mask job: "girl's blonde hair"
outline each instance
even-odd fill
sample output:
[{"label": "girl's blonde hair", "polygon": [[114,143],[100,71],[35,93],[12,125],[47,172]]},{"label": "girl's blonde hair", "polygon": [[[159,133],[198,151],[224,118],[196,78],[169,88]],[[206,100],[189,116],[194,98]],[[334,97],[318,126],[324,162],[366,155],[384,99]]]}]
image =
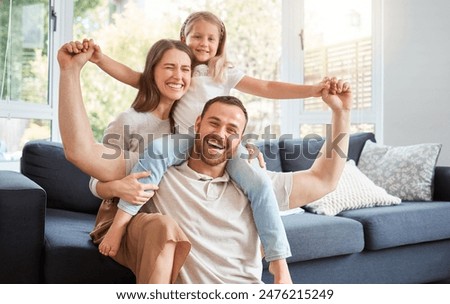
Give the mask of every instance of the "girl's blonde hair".
[{"label": "girl's blonde hair", "polygon": [[206,11],[198,11],[200,12],[195,12],[189,15],[183,24],[180,31],[180,40],[185,41],[193,26],[196,21],[203,20],[207,22],[211,23],[217,26],[219,30],[219,43],[217,53],[214,57],[209,60],[208,65],[209,76],[210,76],[217,82],[222,82],[225,80],[226,70],[229,66],[229,64],[227,61],[225,48],[226,40],[226,29],[224,23],[217,16],[210,12]]}]

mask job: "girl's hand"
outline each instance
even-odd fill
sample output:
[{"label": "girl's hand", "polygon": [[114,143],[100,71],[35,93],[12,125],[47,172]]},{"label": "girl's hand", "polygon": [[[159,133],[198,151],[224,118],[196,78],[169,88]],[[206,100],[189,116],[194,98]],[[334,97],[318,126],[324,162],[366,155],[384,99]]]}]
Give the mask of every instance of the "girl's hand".
[{"label": "girl's hand", "polygon": [[133,173],[121,179],[116,181],[115,190],[114,196],[119,197],[125,201],[137,205],[142,205],[146,203],[149,199],[153,197],[154,191],[158,190],[158,185],[140,183],[139,180],[141,178],[147,177],[151,174],[148,172],[140,172],[138,173]]},{"label": "girl's hand", "polygon": [[261,168],[266,169],[266,163],[262,154],[257,147],[251,144],[247,144],[246,147],[248,151],[249,155],[248,161],[250,162],[255,158],[257,158],[260,166]]},{"label": "girl's hand", "polygon": [[312,90],[311,96],[314,97],[321,97],[322,95],[322,91],[325,90],[329,90],[330,86],[330,80],[328,77],[324,77],[322,81],[320,83],[312,85],[311,91]]},{"label": "girl's hand", "polygon": [[[98,44],[94,44],[93,47],[94,51],[93,54],[90,59],[91,62],[97,64],[102,60],[103,56],[103,54],[99,45]],[[88,49],[89,47],[89,43],[88,45],[89,40],[85,38],[83,41],[83,45],[85,49]]]}]

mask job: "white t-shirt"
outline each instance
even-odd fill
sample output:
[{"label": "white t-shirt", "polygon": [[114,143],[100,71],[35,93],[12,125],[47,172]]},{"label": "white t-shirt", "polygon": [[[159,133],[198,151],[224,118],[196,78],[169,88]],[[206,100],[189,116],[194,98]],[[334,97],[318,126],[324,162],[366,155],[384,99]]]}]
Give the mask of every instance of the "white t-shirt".
[{"label": "white t-shirt", "polygon": [[250,205],[247,198],[226,173],[222,177],[214,178],[199,173],[191,169],[186,162],[179,166],[170,167],[161,182],[153,198],[154,207],[163,214],[169,215],[176,221],[192,243],[191,250],[181,270],[177,283],[261,283],[262,263],[260,244]]},{"label": "white t-shirt", "polygon": [[178,102],[174,111],[174,118],[175,122],[179,127],[179,133],[185,134],[189,132],[189,128],[193,126],[197,118],[201,113],[206,102],[211,99],[220,96],[225,96],[230,95],[230,91],[240,82],[245,75],[243,72],[233,67],[228,68],[224,82],[219,83],[214,81],[212,77],[208,76],[208,65],[202,64],[195,67],[193,73],[190,87],[187,92]]},{"label": "white t-shirt", "polygon": [[[170,134],[170,119],[162,120],[150,112],[136,112],[132,107],[119,114],[104,131],[103,143],[111,145],[115,148],[121,149],[125,151],[126,168],[128,174],[139,159],[139,154],[145,150],[150,142],[166,134]],[[91,192],[96,196],[100,198],[96,190],[98,180],[91,177],[89,185]]]}]

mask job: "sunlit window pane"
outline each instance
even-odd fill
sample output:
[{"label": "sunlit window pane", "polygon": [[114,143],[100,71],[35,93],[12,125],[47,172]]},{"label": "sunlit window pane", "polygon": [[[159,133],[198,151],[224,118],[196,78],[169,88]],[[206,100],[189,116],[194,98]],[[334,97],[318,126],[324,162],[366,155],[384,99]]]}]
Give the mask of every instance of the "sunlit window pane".
[{"label": "sunlit window pane", "polygon": [[[355,109],[366,109],[372,106],[372,34],[371,0],[344,0],[340,1],[328,0],[305,0],[305,29],[303,36],[305,55],[305,83],[317,83],[325,76],[335,76],[346,80],[351,83]],[[328,108],[319,97],[305,100],[304,105],[304,111],[308,112],[317,111],[326,111]]]},{"label": "sunlit window pane", "polygon": [[17,101],[39,104],[47,104],[48,102],[48,31],[48,1],[30,0],[28,1],[0,1],[0,102]]},{"label": "sunlit window pane", "polygon": [[18,161],[20,158],[22,149],[25,143],[31,140],[40,139],[49,140],[51,135],[51,120],[23,119],[16,119],[0,118],[0,162],[11,161]]}]

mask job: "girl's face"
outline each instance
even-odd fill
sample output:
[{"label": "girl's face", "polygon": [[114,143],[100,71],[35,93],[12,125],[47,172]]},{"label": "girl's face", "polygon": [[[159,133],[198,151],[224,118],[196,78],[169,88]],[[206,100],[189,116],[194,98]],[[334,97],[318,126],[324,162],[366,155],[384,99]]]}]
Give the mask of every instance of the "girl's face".
[{"label": "girl's face", "polygon": [[220,39],[220,32],[218,26],[214,24],[204,20],[199,20],[195,21],[190,31],[186,37],[186,41],[185,41],[189,48],[193,51],[195,58],[198,63],[206,63],[217,54],[217,50],[219,45]]},{"label": "girl's face", "polygon": [[167,101],[168,102],[172,102],[181,98],[187,91],[189,87],[191,79],[191,61],[189,55],[182,51],[177,49],[171,49],[166,51],[160,61],[156,65],[154,71],[154,76],[156,84],[160,92],[161,102]]}]

